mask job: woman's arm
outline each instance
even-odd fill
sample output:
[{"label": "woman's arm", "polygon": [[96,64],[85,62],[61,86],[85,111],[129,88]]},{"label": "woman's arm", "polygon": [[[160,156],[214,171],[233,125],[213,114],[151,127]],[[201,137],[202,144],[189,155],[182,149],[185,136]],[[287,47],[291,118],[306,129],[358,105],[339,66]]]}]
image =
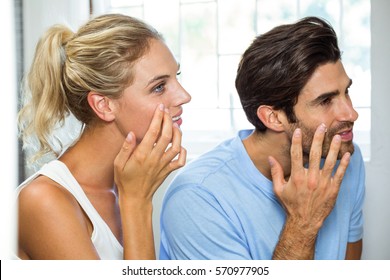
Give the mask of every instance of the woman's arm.
[{"label": "woman's arm", "polygon": [[136,148],[136,142],[134,134],[130,131],[115,161],[115,181],[118,187],[119,201],[123,232],[124,254],[124,259],[156,259],[155,254],[152,221],[152,200],[154,193],[169,174],[176,169],[182,167],[185,163],[186,157],[186,153],[185,149],[181,147],[181,133],[179,128],[174,125],[168,111],[167,113],[161,104],[156,110],[150,126],[142,142]]}]

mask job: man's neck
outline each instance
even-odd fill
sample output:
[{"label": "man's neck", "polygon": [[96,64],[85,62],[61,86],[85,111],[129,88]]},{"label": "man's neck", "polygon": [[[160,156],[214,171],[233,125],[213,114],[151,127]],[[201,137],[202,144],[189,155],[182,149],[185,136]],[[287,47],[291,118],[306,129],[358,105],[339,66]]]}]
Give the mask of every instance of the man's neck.
[{"label": "man's neck", "polygon": [[268,159],[269,156],[273,156],[283,167],[285,177],[289,177],[291,168],[290,151],[290,143],[287,136],[284,132],[276,132],[269,130],[265,132],[259,132],[254,130],[252,134],[242,141],[249,156],[256,167],[265,177],[272,181],[271,168]]}]

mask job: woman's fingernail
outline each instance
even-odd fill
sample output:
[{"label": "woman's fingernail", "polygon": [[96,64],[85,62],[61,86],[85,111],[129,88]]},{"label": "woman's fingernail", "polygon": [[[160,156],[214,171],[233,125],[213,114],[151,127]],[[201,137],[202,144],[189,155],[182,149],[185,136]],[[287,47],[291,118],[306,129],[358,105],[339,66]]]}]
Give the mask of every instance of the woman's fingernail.
[{"label": "woman's fingernail", "polygon": [[128,133],[127,138],[126,136],[126,141],[130,143],[133,139],[132,133]]},{"label": "woman's fingernail", "polygon": [[179,125],[175,122],[174,121],[173,126],[179,129],[180,130],[181,130]]}]

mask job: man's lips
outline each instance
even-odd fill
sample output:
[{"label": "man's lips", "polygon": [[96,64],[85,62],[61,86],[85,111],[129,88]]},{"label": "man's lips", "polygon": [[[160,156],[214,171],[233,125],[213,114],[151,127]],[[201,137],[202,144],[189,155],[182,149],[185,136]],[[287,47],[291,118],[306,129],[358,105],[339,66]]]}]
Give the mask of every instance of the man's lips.
[{"label": "man's lips", "polygon": [[352,141],[353,139],[353,132],[352,128],[338,133],[336,134],[340,135],[342,141]]}]

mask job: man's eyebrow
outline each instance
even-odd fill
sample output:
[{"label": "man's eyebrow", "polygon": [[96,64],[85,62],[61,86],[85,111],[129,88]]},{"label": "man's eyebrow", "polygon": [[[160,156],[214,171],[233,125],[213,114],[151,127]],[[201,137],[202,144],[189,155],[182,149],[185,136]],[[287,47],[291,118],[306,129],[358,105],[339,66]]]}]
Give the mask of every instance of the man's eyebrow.
[{"label": "man's eyebrow", "polygon": [[333,97],[338,95],[339,93],[339,91],[337,89],[336,91],[324,93],[320,95],[316,98],[308,103],[310,104],[308,105],[315,106],[319,104],[325,100]]},{"label": "man's eyebrow", "polygon": [[[308,105],[314,106],[319,104],[323,101],[329,98],[333,98],[333,97],[338,95],[340,94],[339,90],[334,91],[328,92],[327,92],[320,95],[316,98],[308,103],[310,104]],[[350,79],[347,87],[345,88],[348,89],[352,84],[352,79]]]}]

